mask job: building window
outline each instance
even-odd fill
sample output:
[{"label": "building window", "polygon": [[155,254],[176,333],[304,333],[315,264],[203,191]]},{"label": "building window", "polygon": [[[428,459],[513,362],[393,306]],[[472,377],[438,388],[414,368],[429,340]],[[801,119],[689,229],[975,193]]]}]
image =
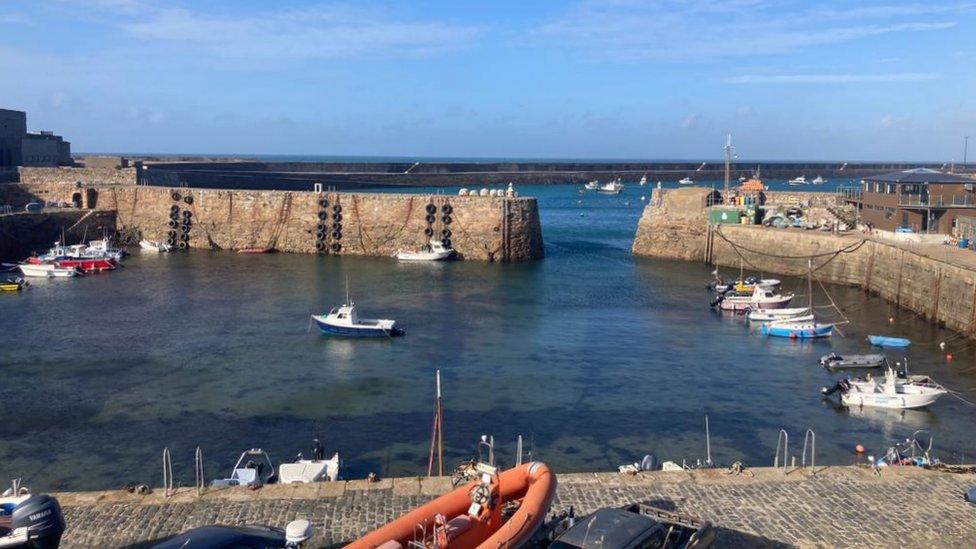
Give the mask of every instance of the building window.
[{"label": "building window", "polygon": [[908,212],[902,212],[901,226],[905,227],[909,226],[909,221]]}]

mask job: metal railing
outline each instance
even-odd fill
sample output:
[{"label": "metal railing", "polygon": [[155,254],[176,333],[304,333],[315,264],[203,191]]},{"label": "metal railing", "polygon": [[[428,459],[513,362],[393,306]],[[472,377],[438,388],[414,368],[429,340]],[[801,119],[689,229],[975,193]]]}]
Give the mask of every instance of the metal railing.
[{"label": "metal railing", "polygon": [[900,194],[898,200],[899,206],[932,207],[946,208],[953,207],[971,208],[976,207],[976,201],[973,196],[968,194],[962,195],[951,195],[947,196],[939,195],[935,196],[914,194]]},{"label": "metal railing", "polygon": [[862,201],[863,195],[863,189],[859,186],[839,186],[837,189],[837,196],[845,200],[856,201]]},{"label": "metal railing", "polygon": [[773,465],[774,469],[779,467],[780,449],[782,447],[783,465],[783,471],[785,475],[788,471],[789,460],[788,447],[788,441],[789,437],[787,432],[783,429],[781,429],[778,436],[776,452]]},{"label": "metal railing", "polygon": [[175,493],[171,456],[169,448],[165,447],[163,451],[162,461],[163,473],[163,480],[164,496],[167,497]]},{"label": "metal railing", "polygon": [[816,471],[815,466],[815,433],[812,428],[808,428],[805,434],[804,439],[803,450],[801,460],[801,465],[804,469],[806,467],[808,442],[809,441],[811,474],[815,474]]}]

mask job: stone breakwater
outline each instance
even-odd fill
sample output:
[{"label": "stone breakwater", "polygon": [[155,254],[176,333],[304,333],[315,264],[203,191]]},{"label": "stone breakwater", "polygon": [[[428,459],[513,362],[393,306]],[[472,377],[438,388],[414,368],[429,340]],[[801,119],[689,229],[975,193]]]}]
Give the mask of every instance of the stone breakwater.
[{"label": "stone breakwater", "polygon": [[807,270],[807,258],[811,256],[817,277],[824,282],[858,286],[948,328],[976,337],[976,258],[972,252],[947,248],[940,245],[920,245],[882,241],[859,232],[837,235],[822,232],[734,225],[708,226],[706,209],[700,195],[684,188],[683,193],[655,195],[640,220],[632,251],[637,255],[696,261],[738,269],[741,261],[747,269],[758,272],[803,276]]},{"label": "stone breakwater", "polygon": [[[579,515],[606,506],[617,506],[640,501],[706,519],[717,527],[717,547],[898,547],[971,546],[976,542],[976,513],[962,495],[976,480],[976,475],[937,472],[908,467],[883,469],[880,474],[856,467],[829,467],[811,474],[808,468],[783,475],[782,469],[756,468],[736,476],[717,470],[642,473],[636,476],[601,473],[559,474],[557,494],[552,510],[574,508]],[[357,481],[303,485],[270,485],[256,491],[239,488],[208,490],[200,497],[194,489],[182,489],[168,498],[158,490],[146,496],[121,492],[55,493],[63,506],[68,528],[61,547],[105,547],[140,546],[156,539],[206,524],[269,524],[283,527],[288,521],[303,518],[313,522],[313,547],[338,547],[452,488],[448,478],[395,478],[372,483]]]},{"label": "stone breakwater", "polygon": [[79,242],[85,239],[92,240],[99,238],[105,233],[115,232],[116,224],[115,212],[102,211],[57,210],[36,214],[19,213],[0,216],[0,260],[7,261],[20,260],[28,256],[39,247],[46,250],[63,234],[68,242]]},{"label": "stone breakwater", "polygon": [[62,168],[39,171],[22,170],[22,184],[0,186],[0,203],[20,204],[30,200],[64,201],[82,208],[115,212],[119,232],[132,244],[142,238],[171,242],[191,248],[219,249],[268,248],[286,252],[374,256],[390,256],[399,249],[415,249],[433,238],[448,240],[461,259],[512,262],[543,258],[544,254],[541,227],[536,199],[524,197],[467,197],[436,195],[286,191],[228,190],[139,186],[127,182],[127,170],[102,170]]}]

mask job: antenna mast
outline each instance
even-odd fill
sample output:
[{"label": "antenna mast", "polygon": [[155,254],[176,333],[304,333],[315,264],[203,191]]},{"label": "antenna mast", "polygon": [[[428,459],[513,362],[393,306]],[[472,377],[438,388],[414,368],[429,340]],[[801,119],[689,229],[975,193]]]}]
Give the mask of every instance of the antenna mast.
[{"label": "antenna mast", "polygon": [[731,134],[727,134],[727,142],[724,148],[725,156],[724,188],[723,200],[727,200],[729,195],[730,177],[731,164],[734,147],[732,145],[732,141]]}]

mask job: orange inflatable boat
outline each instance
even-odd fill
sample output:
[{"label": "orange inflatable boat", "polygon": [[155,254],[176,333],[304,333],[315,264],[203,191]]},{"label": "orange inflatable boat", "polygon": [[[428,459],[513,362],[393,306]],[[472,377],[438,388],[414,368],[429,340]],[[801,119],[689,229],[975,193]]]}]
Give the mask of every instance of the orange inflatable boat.
[{"label": "orange inflatable boat", "polygon": [[[417,542],[423,546],[454,549],[483,548],[516,548],[527,542],[544,522],[556,491],[556,477],[542,462],[532,462],[498,473],[496,468],[483,464],[476,465],[481,478],[458,488],[400,517],[348,545],[346,549],[404,549],[412,542]],[[503,521],[502,508],[513,502],[519,502],[518,508],[507,521]]]}]

